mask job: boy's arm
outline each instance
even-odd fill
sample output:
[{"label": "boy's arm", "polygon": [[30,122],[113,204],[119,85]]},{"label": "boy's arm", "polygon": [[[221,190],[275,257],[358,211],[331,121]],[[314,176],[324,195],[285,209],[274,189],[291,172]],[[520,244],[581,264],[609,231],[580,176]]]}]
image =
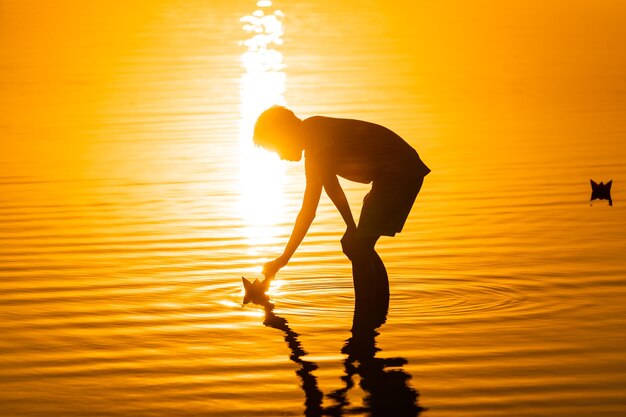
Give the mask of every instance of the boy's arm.
[{"label": "boy's arm", "polygon": [[306,234],[315,216],[320,198],[322,187],[321,179],[315,178],[307,178],[306,188],[304,194],[302,206],[296,219],[292,233],[282,256],[287,263],[296,250]]},{"label": "boy's arm", "polygon": [[302,241],[308,230],[315,216],[321,194],[322,186],[322,182],[321,177],[307,175],[307,179],[302,206],[295,222],[290,238],[282,255],[273,261],[266,263],[263,269],[263,273],[270,279],[274,276],[279,269],[286,265]]},{"label": "boy's arm", "polygon": [[334,175],[328,175],[324,180],[324,188],[327,194],[339,211],[346,224],[348,231],[356,231],[356,225],[348,202],[344,192],[338,180],[337,176],[333,174]]}]

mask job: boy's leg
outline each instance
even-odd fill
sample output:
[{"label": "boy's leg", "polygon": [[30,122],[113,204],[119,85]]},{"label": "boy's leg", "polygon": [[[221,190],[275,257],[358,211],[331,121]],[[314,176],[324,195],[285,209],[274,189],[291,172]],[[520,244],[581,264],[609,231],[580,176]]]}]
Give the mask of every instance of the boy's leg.
[{"label": "boy's leg", "polygon": [[[384,323],[389,304],[389,285],[387,272],[383,262],[374,249],[376,243],[381,235],[393,236],[402,230],[404,224],[423,182],[423,176],[411,173],[404,176],[374,182],[371,190],[365,197],[358,224],[356,233],[348,239],[342,239],[342,245],[344,252],[352,262],[355,292],[355,317],[378,317],[373,319],[379,325]],[[362,310],[364,314],[356,314]]]},{"label": "boy's leg", "polygon": [[355,287],[355,315],[369,321],[374,321],[378,325],[382,324],[385,320],[389,302],[389,286],[387,273],[384,264],[374,248],[379,236],[368,236],[366,237],[354,237],[342,242],[344,252],[352,262],[354,289]]},{"label": "boy's leg", "polygon": [[373,254],[371,259],[375,273],[373,283],[373,299],[370,300],[372,309],[374,314],[373,320],[377,323],[374,325],[378,326],[382,325],[386,320],[386,316],[388,311],[390,295],[388,275],[384,263],[378,254],[374,249]]}]

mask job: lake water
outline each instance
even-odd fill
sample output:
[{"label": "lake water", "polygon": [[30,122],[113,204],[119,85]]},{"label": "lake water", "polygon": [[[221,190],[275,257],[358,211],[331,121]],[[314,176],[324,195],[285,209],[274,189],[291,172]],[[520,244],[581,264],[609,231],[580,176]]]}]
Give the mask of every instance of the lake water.
[{"label": "lake water", "polygon": [[[6,416],[240,416],[357,415],[500,416],[621,416],[626,414],[626,205],[626,57],[623,53],[626,7],[623,2],[525,2],[523,6],[478,2],[280,1],[209,1],[94,2],[0,1],[0,330],[0,414]],[[293,260],[279,274],[269,293],[276,308],[266,318],[262,307],[242,304],[241,276],[260,278],[261,265],[281,253],[300,205],[304,182],[302,163],[283,163],[250,145],[250,129],[257,113],[272,103],[286,104],[303,118],[317,114],[369,120],[390,127],[412,144],[432,169],[401,235],[381,239],[377,246],[390,274],[391,300],[386,323],[364,343],[368,350],[354,361],[345,345],[351,336],[354,302],[350,264],[341,252],[342,220],[324,195],[315,222]],[[614,181],[612,208],[604,201],[589,202],[590,181]],[[355,214],[369,187],[342,181]],[[397,410],[384,411],[393,401]]]}]

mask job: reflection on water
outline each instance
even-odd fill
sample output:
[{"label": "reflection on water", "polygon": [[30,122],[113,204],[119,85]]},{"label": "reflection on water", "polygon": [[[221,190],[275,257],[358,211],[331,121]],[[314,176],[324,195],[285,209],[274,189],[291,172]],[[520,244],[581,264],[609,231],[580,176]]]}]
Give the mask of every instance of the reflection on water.
[{"label": "reflection on water", "polygon": [[[418,393],[410,384],[411,375],[402,368],[408,363],[406,359],[401,357],[387,358],[375,357],[380,350],[376,345],[375,338],[379,335],[375,327],[363,322],[359,323],[360,317],[355,313],[355,325],[352,331],[352,336],[341,351],[349,356],[344,361],[345,376],[341,378],[345,384],[345,388],[335,390],[328,396],[338,403],[330,408],[329,415],[353,414],[358,411],[376,417],[391,416],[406,417],[418,415],[425,409],[418,405]],[[355,376],[360,377],[360,386],[366,394],[363,400],[365,406],[350,409],[347,394],[354,385]]]},{"label": "reflection on water", "polygon": [[254,254],[256,249],[271,242],[278,233],[277,227],[285,213],[283,184],[284,172],[282,165],[276,163],[275,156],[254,147],[252,140],[254,123],[261,112],[272,105],[285,103],[284,97],[286,78],[282,54],[275,48],[283,43],[283,30],[282,19],[284,15],[280,10],[272,10],[272,1],[259,1],[257,10],[241,19],[243,29],[248,37],[240,43],[247,49],[241,56],[241,64],[245,71],[240,80],[241,104],[240,137],[241,200],[238,207],[246,224],[244,233],[249,243],[249,253]]},{"label": "reflection on water", "polygon": [[284,339],[291,353],[289,359],[299,366],[296,375],[301,379],[301,386],[305,396],[305,409],[304,414],[307,416],[320,416],[324,414],[322,405],[323,399],[323,394],[318,387],[317,380],[313,373],[318,367],[314,362],[303,359],[307,354],[298,338],[299,334],[292,330],[286,319],[280,317],[274,313],[274,306],[268,299],[262,305],[265,311],[264,325],[284,332]]},{"label": "reflection on water", "polygon": [[[164,0],[141,2],[23,0],[0,2],[0,389],[0,415],[15,417],[155,417],[236,417],[301,416],[303,412],[368,416],[397,402],[408,415],[428,406],[428,417],[622,417],[626,408],[626,288],[624,284],[626,151],[625,30],[626,1],[595,2],[340,1]],[[251,144],[250,131],[257,112],[273,102],[288,103],[304,116],[318,114],[371,120],[393,128],[421,153],[434,169],[400,236],[380,239],[377,248],[389,271],[389,313],[362,320],[363,310],[354,311],[354,291],[349,262],[341,252],[342,219],[325,196],[309,233],[271,294],[275,309],[241,308],[241,276],[257,270],[284,243],[302,197],[303,179],[299,165],[275,164]],[[590,180],[612,182],[613,205],[589,203]],[[347,197],[357,212],[366,190],[346,183]]]},{"label": "reflection on water", "polygon": [[[373,285],[361,285],[356,293],[352,330],[352,335],[340,351],[348,357],[343,362],[345,375],[340,378],[345,387],[331,391],[326,397],[330,404],[324,406],[324,397],[313,372],[319,368],[315,362],[304,359],[307,353],[304,349],[297,333],[288,325],[287,320],[274,313],[275,306],[267,297],[254,299],[244,298],[244,304],[251,302],[263,306],[265,311],[264,325],[282,331],[290,351],[289,359],[300,367],[295,373],[300,379],[305,398],[305,416],[337,416],[363,414],[374,417],[416,417],[425,409],[418,405],[418,392],[410,386],[411,375],[404,370],[407,360],[401,357],[387,358],[375,357],[381,349],[377,348],[375,339],[379,335],[378,328],[385,323],[388,311],[388,291],[380,293],[373,292],[380,289]],[[357,375],[360,379],[360,386],[365,394],[362,405],[351,405],[348,394],[354,386],[354,380]],[[363,298],[368,301],[365,305]]]}]

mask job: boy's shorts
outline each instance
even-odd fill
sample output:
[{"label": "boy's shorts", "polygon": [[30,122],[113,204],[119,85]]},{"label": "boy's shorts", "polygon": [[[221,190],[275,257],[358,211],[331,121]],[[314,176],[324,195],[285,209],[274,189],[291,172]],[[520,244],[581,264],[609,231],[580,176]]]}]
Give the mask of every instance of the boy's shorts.
[{"label": "boy's shorts", "polygon": [[392,178],[387,178],[373,181],[372,188],[365,197],[357,228],[357,235],[364,236],[393,236],[401,231],[404,225],[423,183],[424,176],[420,173],[412,173]]}]

